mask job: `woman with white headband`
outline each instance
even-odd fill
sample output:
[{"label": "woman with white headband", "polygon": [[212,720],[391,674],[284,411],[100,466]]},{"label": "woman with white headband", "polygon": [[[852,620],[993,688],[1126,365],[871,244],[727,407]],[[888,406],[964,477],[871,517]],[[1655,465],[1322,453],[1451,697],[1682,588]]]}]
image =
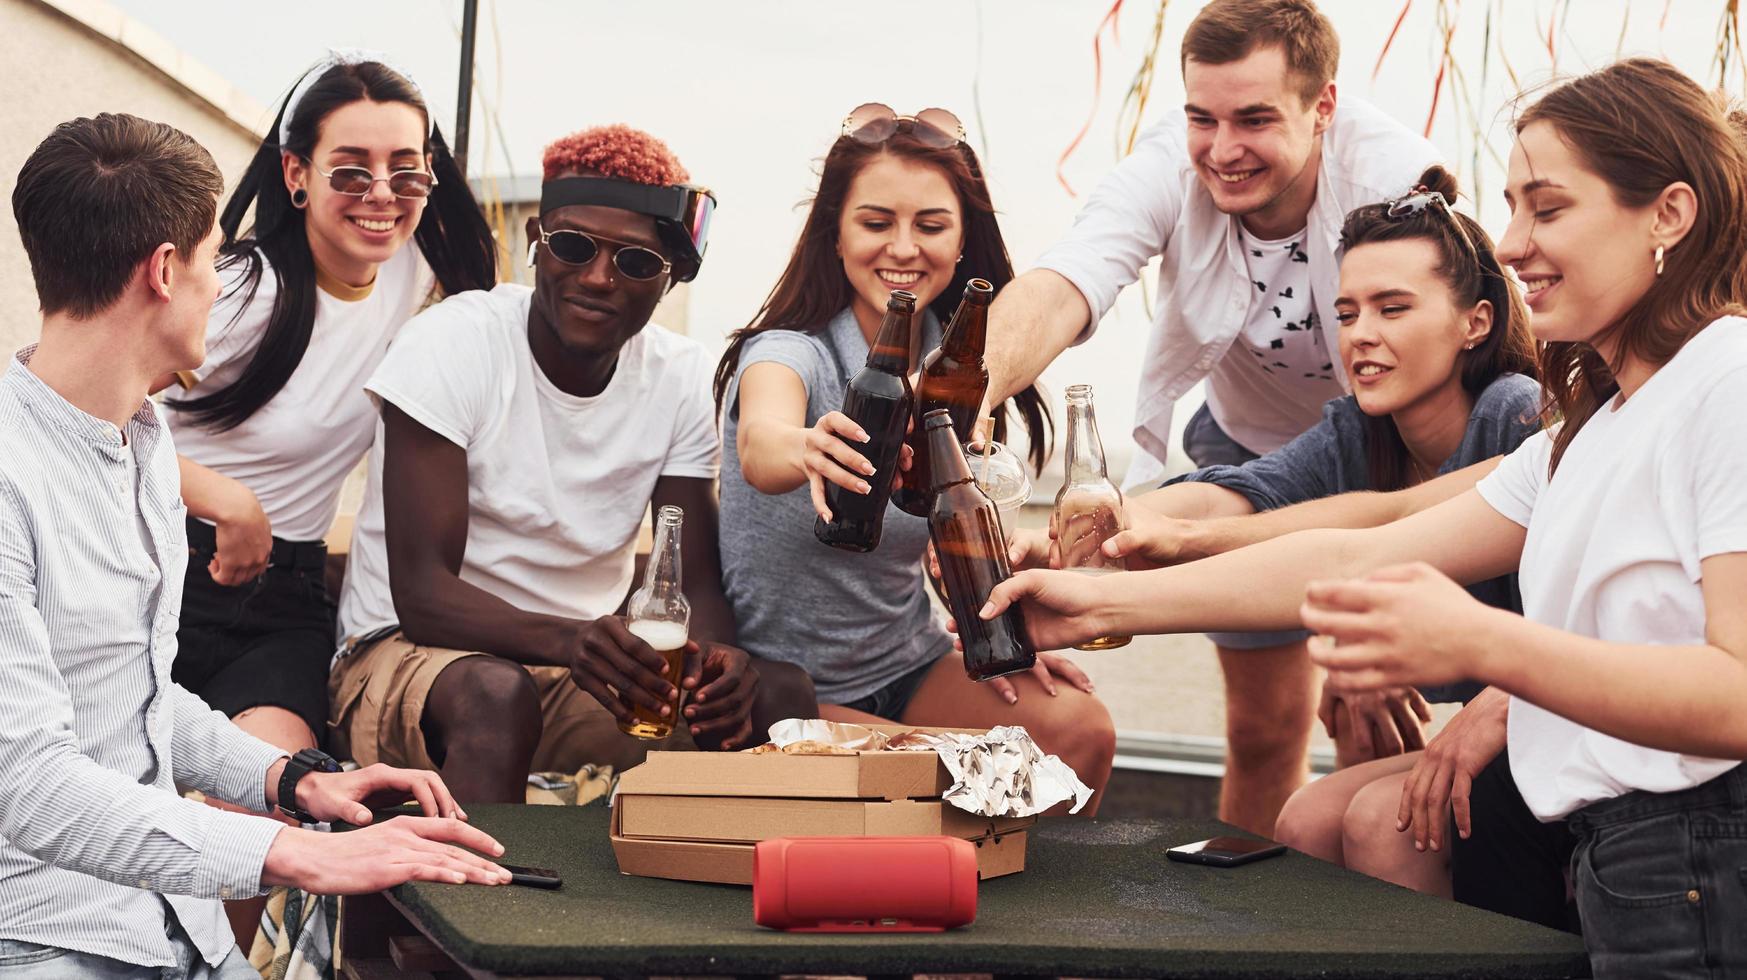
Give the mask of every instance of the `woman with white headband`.
[{"label": "woman with white headband", "polygon": [[[427,299],[435,282],[448,294],[496,285],[495,243],[414,82],[373,53],[334,53],[300,78],[222,213],[221,294],[210,315],[204,365],[162,383],[180,386],[165,400],[181,462],[190,549],[173,678],[250,732],[290,752],[317,748],[326,732],[328,667],[335,648],[334,606],[324,586],[325,535],[336,514],[343,482],[373,442],[378,413],[362,388],[399,328]],[[232,917],[245,950],[260,910],[237,908]],[[241,227],[252,207],[253,228]]]}]

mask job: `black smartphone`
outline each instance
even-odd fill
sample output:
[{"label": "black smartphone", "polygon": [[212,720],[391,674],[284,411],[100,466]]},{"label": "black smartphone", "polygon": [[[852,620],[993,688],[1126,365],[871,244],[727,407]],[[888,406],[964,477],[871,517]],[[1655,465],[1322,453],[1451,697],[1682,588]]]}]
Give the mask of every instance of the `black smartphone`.
[{"label": "black smartphone", "polygon": [[562,880],[557,872],[551,869],[520,866],[500,863],[500,866],[512,874],[511,884],[548,889],[561,888]]},{"label": "black smartphone", "polygon": [[1233,837],[1218,837],[1172,848],[1166,852],[1169,860],[1223,867],[1237,866],[1285,853],[1286,846],[1272,841]]}]

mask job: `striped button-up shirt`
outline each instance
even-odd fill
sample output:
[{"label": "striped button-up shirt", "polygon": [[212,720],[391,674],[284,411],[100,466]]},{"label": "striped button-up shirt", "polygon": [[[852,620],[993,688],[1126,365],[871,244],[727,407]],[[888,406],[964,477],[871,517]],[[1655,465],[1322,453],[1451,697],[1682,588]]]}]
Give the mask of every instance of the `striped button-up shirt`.
[{"label": "striped button-up shirt", "polygon": [[265,855],[283,824],[261,817],[223,811],[180,797],[178,785],[264,812],[265,773],[284,752],[248,735],[171,680],[187,552],[178,470],[172,442],[148,401],[122,431],[75,408],[28,370],[28,348],[12,359],[0,381],[0,938],[53,945],[147,966],[176,964],[165,917],[173,913],[209,963],[216,965],[235,944],[218,899],[259,895]]}]

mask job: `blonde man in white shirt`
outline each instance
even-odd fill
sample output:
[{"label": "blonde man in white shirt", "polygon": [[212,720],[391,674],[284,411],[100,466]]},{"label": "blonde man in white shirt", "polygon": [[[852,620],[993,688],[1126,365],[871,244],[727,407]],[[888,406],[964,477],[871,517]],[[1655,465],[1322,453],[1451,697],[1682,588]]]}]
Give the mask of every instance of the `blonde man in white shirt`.
[{"label": "blonde man in white shirt", "polygon": [[[1527,440],[1474,489],[1398,522],[1367,531],[1307,531],[1189,565],[1089,582],[1065,573],[1029,571],[995,589],[988,616],[1024,596],[1027,621],[1042,648],[1102,635],[1197,628],[1275,628],[1297,622],[1323,633],[1312,649],[1338,691],[1467,678],[1510,692],[1506,729],[1495,741],[1528,808],[1544,823],[1566,818],[1577,836],[1570,874],[1595,977],[1747,976],[1747,766],[1747,604],[1747,451],[1740,437],[1747,391],[1747,141],[1705,90],[1665,62],[1634,58],[1554,88],[1520,117],[1504,193],[1514,215],[1497,253],[1526,286],[1534,333],[1545,342],[1540,371],[1563,422]],[[1475,772],[1421,772],[1401,806],[1401,826],[1421,835],[1450,819],[1442,802]],[[1481,607],[1457,585],[1518,570],[1524,614]]]},{"label": "blonde man in white shirt", "polygon": [[[1134,435],[1139,451],[1124,483],[1131,488],[1156,488],[1164,473],[1173,404],[1205,379],[1206,404],[1189,422],[1184,445],[1196,465],[1240,464],[1280,448],[1319,421],[1323,404],[1347,392],[1335,334],[1339,228],[1349,209],[1401,196],[1439,155],[1432,145],[1364,103],[1336,97],[1339,38],[1311,0],[1216,0],[1201,11],[1185,32],[1182,60],[1187,105],[1149,129],[1125,161],[1099,184],[1067,236],[997,297],[990,315],[991,405],[1030,384],[1064,348],[1087,340],[1118,297],[1154,257],[1161,257],[1157,310],[1143,365]],[[1215,635],[1227,683],[1228,747],[1220,817],[1252,831],[1270,834],[1280,807],[1305,778],[1308,742],[1317,691],[1301,633]],[[1375,715],[1380,724],[1393,724],[1386,708]]]}]

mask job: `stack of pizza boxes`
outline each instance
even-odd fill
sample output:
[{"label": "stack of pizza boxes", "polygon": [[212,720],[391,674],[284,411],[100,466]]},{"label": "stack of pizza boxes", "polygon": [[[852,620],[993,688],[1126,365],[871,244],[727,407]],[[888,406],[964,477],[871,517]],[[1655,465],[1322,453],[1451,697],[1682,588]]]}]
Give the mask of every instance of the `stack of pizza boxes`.
[{"label": "stack of pizza boxes", "polygon": [[[987,878],[1023,871],[1028,828],[1037,818],[984,817],[961,809],[941,798],[953,782],[935,752],[897,749],[855,750],[803,741],[778,750],[770,746],[738,753],[651,752],[646,762],[622,774],[613,803],[610,839],[623,874],[698,881],[751,884],[754,844],[765,839],[792,837],[949,835],[970,840],[976,847],[980,877]],[[873,728],[901,742],[905,732],[976,732],[960,729]]]}]

